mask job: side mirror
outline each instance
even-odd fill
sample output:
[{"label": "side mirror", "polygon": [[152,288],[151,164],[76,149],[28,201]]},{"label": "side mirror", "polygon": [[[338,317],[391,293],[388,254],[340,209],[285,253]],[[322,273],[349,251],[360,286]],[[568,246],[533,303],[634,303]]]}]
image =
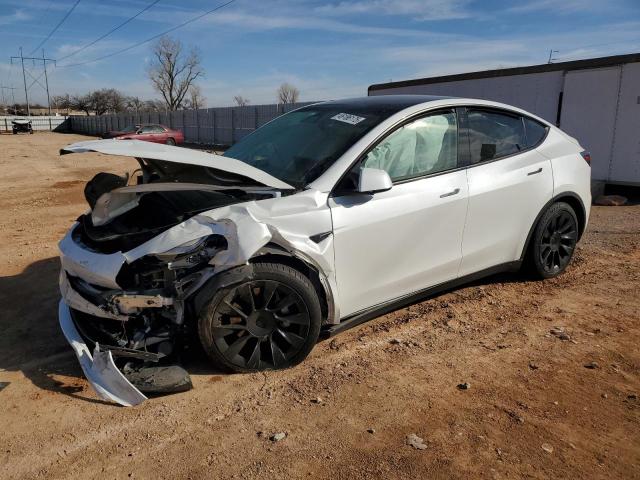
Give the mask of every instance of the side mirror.
[{"label": "side mirror", "polygon": [[357,192],[362,193],[367,193],[371,194],[390,190],[393,185],[392,181],[389,175],[385,170],[372,168],[363,168],[360,173]]}]

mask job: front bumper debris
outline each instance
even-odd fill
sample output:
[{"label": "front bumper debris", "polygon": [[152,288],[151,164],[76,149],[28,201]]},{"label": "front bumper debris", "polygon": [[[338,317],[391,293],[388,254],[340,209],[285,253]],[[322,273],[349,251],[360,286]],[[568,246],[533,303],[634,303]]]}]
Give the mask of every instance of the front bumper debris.
[{"label": "front bumper debris", "polygon": [[74,324],[69,308],[64,301],[60,299],[58,313],[60,326],[67,340],[75,352],[85,376],[101,399],[114,402],[124,406],[136,406],[148,398],[133,386],[116,366],[110,351],[101,351],[97,343],[92,356],[88,347],[84,342]]}]

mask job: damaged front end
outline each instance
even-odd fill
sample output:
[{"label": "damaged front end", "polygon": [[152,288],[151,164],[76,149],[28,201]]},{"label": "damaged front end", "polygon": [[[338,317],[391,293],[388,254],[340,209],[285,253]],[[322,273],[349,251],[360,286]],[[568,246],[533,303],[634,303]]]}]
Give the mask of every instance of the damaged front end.
[{"label": "damaged front end", "polygon": [[[102,355],[101,365],[112,367],[100,369],[111,378],[120,378],[113,370],[116,365],[130,381],[131,385],[121,382],[110,382],[112,399],[122,404],[131,404],[131,398],[143,399],[140,394],[131,396],[131,386],[148,393],[176,392],[190,388],[191,384],[187,373],[176,365],[192,334],[193,324],[185,321],[185,316],[194,317],[189,300],[215,273],[215,268],[208,262],[218,253],[226,249],[227,245],[224,236],[214,234],[200,238],[158,254],[145,255],[129,263],[121,252],[105,253],[90,249],[82,240],[85,230],[79,222],[60,244],[62,263],[60,286],[63,302],[60,320],[63,330],[77,340],[78,336],[94,350],[94,363],[97,355]],[[96,369],[86,377],[96,386]],[[85,272],[92,267],[96,268],[90,275]],[[98,382],[96,390],[100,393],[103,389]],[[85,360],[80,359],[86,374]],[[86,346],[82,356],[87,358]]]},{"label": "damaged front end", "polygon": [[[282,191],[273,185],[279,182],[260,173],[257,181],[244,170],[241,175],[219,169],[217,155],[210,167],[203,164],[207,154],[185,150],[184,156],[196,154],[196,163],[176,161],[176,147],[137,145],[142,142],[121,142],[117,148],[128,143],[142,168],[136,185],[128,185],[129,179],[101,173],[85,187],[85,192],[91,211],[81,216],[59,244],[61,258],[59,319],[63,332],[76,353],[87,378],[101,398],[128,406],[138,404],[146,399],[144,394],[181,391],[191,388],[190,376],[179,366],[181,354],[189,347],[195,328],[194,321],[204,300],[194,298],[215,275],[246,263],[253,253],[268,242],[271,237],[270,228],[254,220],[245,209],[233,210],[234,205],[281,196]],[[79,143],[62,152],[95,151],[112,154],[110,140]],[[206,214],[221,210],[221,218],[215,220]],[[205,177],[210,183],[193,183],[194,179]],[[246,235],[237,234],[240,228]]]}]

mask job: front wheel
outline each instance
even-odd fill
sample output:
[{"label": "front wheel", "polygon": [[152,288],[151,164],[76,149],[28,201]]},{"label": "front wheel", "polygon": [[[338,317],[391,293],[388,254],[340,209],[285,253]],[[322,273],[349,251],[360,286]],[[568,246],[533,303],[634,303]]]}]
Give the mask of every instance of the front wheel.
[{"label": "front wheel", "polygon": [[559,202],[550,206],[539,221],[534,233],[529,254],[531,266],[534,274],[541,278],[552,278],[559,275],[566,269],[574,253],[578,237],[578,222],[575,212],[569,204],[563,202]]},{"label": "front wheel", "polygon": [[176,141],[172,138],[168,138],[166,141],[166,145],[174,146],[176,145]]},{"label": "front wheel", "polygon": [[254,274],[252,279],[218,291],[198,319],[198,330],[201,342],[209,357],[218,365],[235,372],[248,372],[288,368],[301,362],[310,352],[318,339],[321,323],[321,310],[318,295],[309,279],[291,267],[275,263],[256,263],[254,267]]}]

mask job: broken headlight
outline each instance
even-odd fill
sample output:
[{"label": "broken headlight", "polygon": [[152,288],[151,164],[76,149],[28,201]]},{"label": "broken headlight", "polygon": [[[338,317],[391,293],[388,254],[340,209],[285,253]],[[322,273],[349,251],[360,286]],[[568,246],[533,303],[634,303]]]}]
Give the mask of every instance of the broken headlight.
[{"label": "broken headlight", "polygon": [[171,270],[186,268],[190,268],[208,261],[219,251],[227,247],[223,237],[216,235],[207,237],[202,237],[182,244],[168,251],[154,255],[159,259],[167,263],[167,267]]}]

